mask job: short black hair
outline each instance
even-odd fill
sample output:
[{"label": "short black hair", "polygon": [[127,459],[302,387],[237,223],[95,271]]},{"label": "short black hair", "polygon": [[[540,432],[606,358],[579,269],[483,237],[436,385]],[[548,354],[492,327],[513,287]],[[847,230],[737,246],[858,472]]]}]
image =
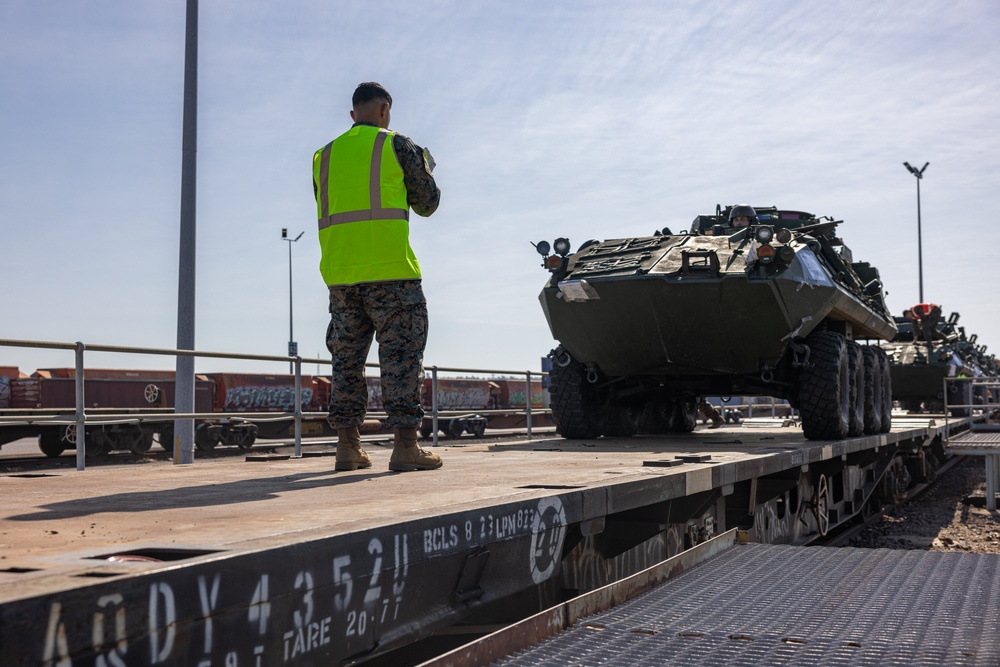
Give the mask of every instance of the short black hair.
[{"label": "short black hair", "polygon": [[385,88],[380,84],[376,82],[363,82],[358,85],[352,97],[352,106],[357,107],[377,99],[384,99],[388,102],[390,107],[392,106],[392,100],[391,96]]}]

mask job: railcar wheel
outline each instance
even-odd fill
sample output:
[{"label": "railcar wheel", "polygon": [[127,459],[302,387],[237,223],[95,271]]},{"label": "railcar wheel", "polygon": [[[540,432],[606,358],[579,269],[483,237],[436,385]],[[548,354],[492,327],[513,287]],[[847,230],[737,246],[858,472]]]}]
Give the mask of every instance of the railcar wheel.
[{"label": "railcar wheel", "polygon": [[64,441],[57,432],[45,432],[39,435],[39,448],[47,457],[55,458],[60,456],[66,448]]},{"label": "railcar wheel", "polygon": [[481,438],[484,436],[486,428],[486,422],[483,418],[478,420],[474,421],[470,428],[473,436],[477,438]]},{"label": "railcar wheel", "polygon": [[883,394],[882,370],[879,356],[878,349],[870,346],[864,346],[862,350],[862,355],[866,401],[864,405],[864,434],[870,435],[879,433],[881,428],[881,421]]},{"label": "railcar wheel", "polygon": [[458,438],[465,432],[466,426],[466,421],[462,419],[453,419],[449,421],[447,432],[448,436],[452,438]]},{"label": "railcar wheel", "polygon": [[849,423],[849,359],[844,337],[834,332],[820,331],[810,335],[806,341],[811,351],[811,365],[800,372],[799,381],[799,401],[803,432],[807,439],[842,439],[847,435]]},{"label": "railcar wheel", "polygon": [[202,451],[209,452],[216,448],[220,442],[220,437],[221,429],[217,427],[213,428],[206,424],[198,424],[195,430],[194,439],[196,447]]},{"label": "railcar wheel", "polygon": [[817,480],[813,498],[812,509],[816,520],[818,532],[822,536],[826,536],[829,529],[829,519],[830,497],[829,487],[826,475],[820,474]]},{"label": "railcar wheel", "polygon": [[865,381],[865,373],[862,349],[855,341],[846,341],[849,359],[849,416],[848,437],[856,437],[862,435],[865,429],[865,406],[866,402]]},{"label": "railcar wheel", "polygon": [[600,436],[604,428],[600,396],[596,384],[588,382],[586,368],[579,362],[571,358],[569,362],[564,366],[554,362],[550,375],[550,389],[552,417],[556,425],[557,433],[563,437],[573,439],[588,439]]}]

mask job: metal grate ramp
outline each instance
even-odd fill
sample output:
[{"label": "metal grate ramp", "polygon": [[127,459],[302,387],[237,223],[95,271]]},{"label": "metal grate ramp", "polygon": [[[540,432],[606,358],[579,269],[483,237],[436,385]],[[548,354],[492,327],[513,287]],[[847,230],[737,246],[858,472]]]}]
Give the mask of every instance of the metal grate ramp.
[{"label": "metal grate ramp", "polygon": [[563,632],[492,664],[504,666],[686,665],[1000,665],[1000,556],[988,555],[748,544],[733,547],[652,589],[609,610],[580,619]]}]

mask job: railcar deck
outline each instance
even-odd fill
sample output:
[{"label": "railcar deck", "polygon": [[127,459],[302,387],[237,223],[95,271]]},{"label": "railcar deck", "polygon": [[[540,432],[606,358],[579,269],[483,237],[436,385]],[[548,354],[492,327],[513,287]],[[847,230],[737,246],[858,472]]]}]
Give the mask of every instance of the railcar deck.
[{"label": "railcar deck", "polygon": [[[569,590],[583,592],[634,573],[724,530],[737,517],[750,517],[756,541],[803,543],[817,531],[859,511],[888,468],[879,462],[885,453],[916,453],[969,422],[918,417],[898,420],[891,433],[839,441],[808,441],[794,428],[698,430],[685,435],[575,441],[551,438],[505,444],[440,447],[446,466],[436,472],[388,473],[389,449],[371,446],[373,469],[334,473],[331,447],[297,459],[199,460],[193,465],[135,464],[49,474],[3,474],[0,514],[0,664],[35,665],[326,665],[358,661],[417,639],[528,589],[555,600]],[[824,483],[847,489],[839,498]]]}]

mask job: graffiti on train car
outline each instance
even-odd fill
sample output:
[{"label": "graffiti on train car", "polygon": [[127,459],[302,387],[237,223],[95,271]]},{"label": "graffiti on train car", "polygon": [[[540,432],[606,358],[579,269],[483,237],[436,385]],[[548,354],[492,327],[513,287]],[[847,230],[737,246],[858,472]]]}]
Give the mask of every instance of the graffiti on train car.
[{"label": "graffiti on train car", "polygon": [[[295,392],[293,386],[277,386],[246,385],[226,388],[224,411],[244,411],[277,410],[285,412],[293,411],[295,403]],[[313,389],[302,387],[301,392],[301,404],[304,409],[308,407],[312,400],[313,394]]]}]

